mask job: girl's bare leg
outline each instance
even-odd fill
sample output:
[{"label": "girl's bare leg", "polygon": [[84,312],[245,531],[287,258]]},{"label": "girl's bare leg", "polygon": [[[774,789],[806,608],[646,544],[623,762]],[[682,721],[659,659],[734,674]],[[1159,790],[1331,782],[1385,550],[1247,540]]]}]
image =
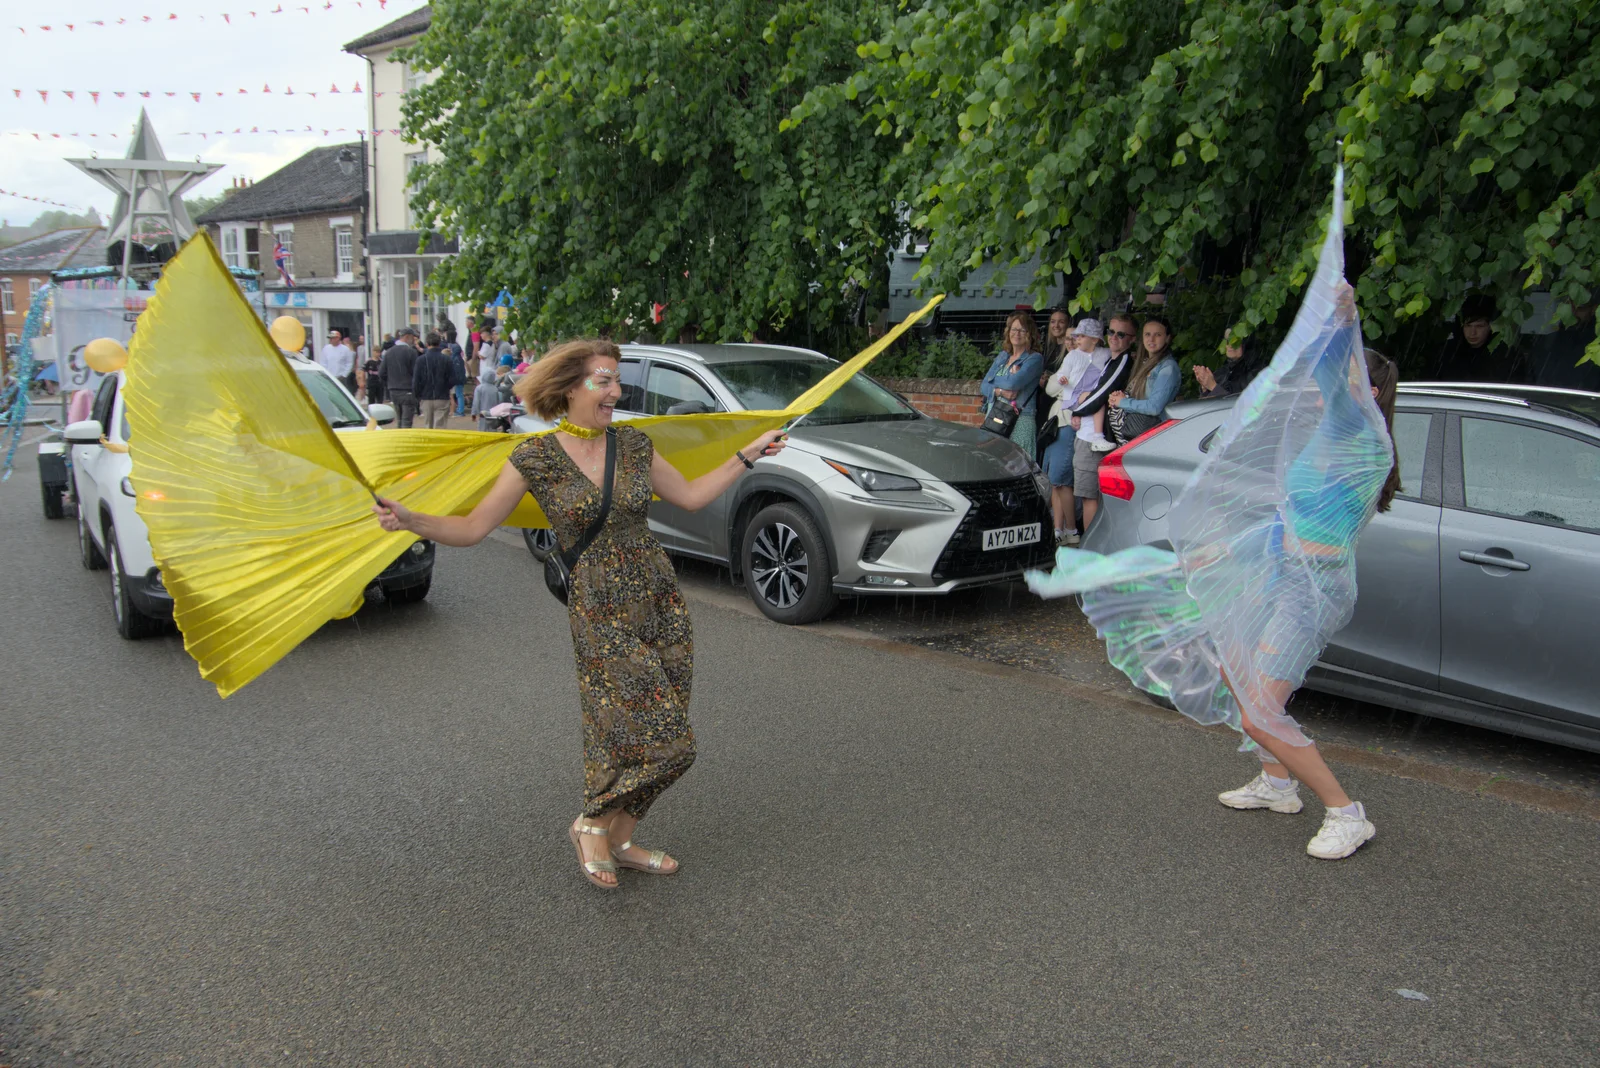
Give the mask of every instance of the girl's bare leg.
[{"label": "girl's bare leg", "polygon": [[[1275,759],[1263,761],[1263,770],[1277,778],[1296,778],[1312,790],[1326,807],[1337,808],[1349,805],[1351,800],[1321,756],[1314,743],[1302,746],[1293,745],[1258,727],[1242,716],[1241,729]],[[1254,695],[1281,710],[1292,692],[1288,684],[1281,680],[1262,678]],[[1224,672],[1230,688],[1237,694],[1238,690]]]}]

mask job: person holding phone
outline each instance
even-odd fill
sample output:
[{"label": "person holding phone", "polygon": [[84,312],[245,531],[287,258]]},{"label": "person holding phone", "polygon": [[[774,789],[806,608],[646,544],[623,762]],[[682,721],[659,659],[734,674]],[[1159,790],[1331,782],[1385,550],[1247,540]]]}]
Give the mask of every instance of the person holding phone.
[{"label": "person holding phone", "polygon": [[642,849],[633,843],[634,830],[658,797],[690,768],[697,752],[688,713],[692,676],[693,642],[689,617],[671,563],[646,523],[652,495],[692,512],[712,503],[761,457],[777,454],[787,444],[781,429],[764,433],[712,471],[691,481],[656,452],[650,438],[636,427],[611,425],[621,391],[619,348],[607,340],[580,340],[554,347],[516,383],[516,393],[531,413],[559,421],[557,432],[528,439],[514,450],[492,489],[467,516],[434,516],[412,511],[397,502],[382,499],[374,509],[384,530],[405,530],[448,546],[476,545],[508,518],[526,493],[534,495],[563,545],[575,545],[601,513],[609,433],[616,435],[612,503],[599,531],[573,567],[568,588],[568,607],[583,718],[585,784],[583,812],[568,829],[585,879],[606,890],[618,888],[618,867],[662,875],[675,874],[680,865],[663,851]]}]

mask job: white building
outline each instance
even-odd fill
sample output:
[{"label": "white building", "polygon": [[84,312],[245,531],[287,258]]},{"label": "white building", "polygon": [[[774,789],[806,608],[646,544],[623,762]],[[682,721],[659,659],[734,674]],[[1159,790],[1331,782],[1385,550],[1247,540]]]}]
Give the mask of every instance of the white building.
[{"label": "white building", "polygon": [[419,79],[393,53],[414,42],[431,24],[431,8],[425,5],[345,45],[344,50],[368,61],[368,128],[377,132],[367,140],[371,194],[367,247],[376,338],[410,324],[425,332],[444,315],[465,335],[469,308],[464,304],[448,304],[429,291],[426,284],[436,265],[458,249],[455,239],[432,238],[426,250],[419,252],[419,235],[409,204],[409,169],[430,159],[430,146],[405,142],[399,134],[403,95]]}]

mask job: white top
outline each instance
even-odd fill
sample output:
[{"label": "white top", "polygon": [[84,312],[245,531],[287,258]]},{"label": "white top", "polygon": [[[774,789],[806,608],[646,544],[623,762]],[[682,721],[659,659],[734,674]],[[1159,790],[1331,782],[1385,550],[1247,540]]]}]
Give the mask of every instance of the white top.
[{"label": "white top", "polygon": [[1066,352],[1059,368],[1048,379],[1045,388],[1047,395],[1057,398],[1046,419],[1060,419],[1063,396],[1070,396],[1077,391],[1079,381],[1091,366],[1097,366],[1103,371],[1109,364],[1112,354],[1108,348],[1101,346],[1088,353],[1076,348]]},{"label": "white top", "polygon": [[353,351],[342,343],[338,345],[325,344],[318,355],[317,362],[335,376],[341,378],[348,376],[353,367]]}]

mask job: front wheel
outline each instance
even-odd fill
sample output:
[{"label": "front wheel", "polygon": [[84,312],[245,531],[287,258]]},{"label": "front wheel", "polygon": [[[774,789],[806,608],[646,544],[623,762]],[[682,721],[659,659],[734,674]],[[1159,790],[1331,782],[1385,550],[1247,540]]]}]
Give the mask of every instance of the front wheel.
[{"label": "front wheel", "polygon": [[803,507],[786,501],[761,509],[745,528],[742,540],[741,563],[747,589],[754,602],[769,619],[789,625],[805,625],[827,616],[838,603],[833,591],[831,557],[818,523]]},{"label": "front wheel", "polygon": [[138,640],[160,633],[162,622],[141,612],[130,595],[123,565],[115,540],[114,531],[108,530],[107,543],[114,616],[118,632],[124,639]]},{"label": "front wheel", "polygon": [[549,528],[524,528],[522,532],[523,538],[528,549],[534,558],[541,563],[545,561],[555,549],[557,540],[553,530]]}]

